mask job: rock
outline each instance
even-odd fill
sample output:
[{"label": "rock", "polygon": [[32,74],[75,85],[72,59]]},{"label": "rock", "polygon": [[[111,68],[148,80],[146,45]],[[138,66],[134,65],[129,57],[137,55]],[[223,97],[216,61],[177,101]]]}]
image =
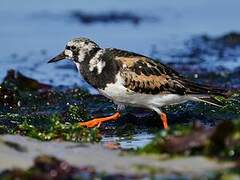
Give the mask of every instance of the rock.
[{"label": "rock", "polygon": [[[104,172],[111,175],[115,174],[134,175],[134,174],[141,175],[148,175],[154,170],[155,174],[159,174],[162,176],[167,176],[175,174],[178,174],[182,176],[193,177],[207,176],[209,172],[234,167],[234,164],[229,162],[222,162],[220,163],[211,159],[199,156],[183,158],[165,159],[159,160],[159,157],[151,156],[140,156],[128,154],[120,156],[120,151],[116,150],[112,151],[103,147],[101,144],[85,144],[66,142],[59,142],[55,141],[49,142],[43,142],[33,139],[20,136],[7,135],[1,136],[0,151],[0,171],[17,167],[23,169],[27,169],[32,166],[35,158],[41,155],[46,155],[58,158],[62,161],[65,161],[75,167],[81,167],[85,166],[92,167],[99,173]],[[25,151],[19,151],[15,146],[21,147]],[[4,142],[14,144],[14,147],[7,144]],[[38,164],[43,161],[37,161]]]}]

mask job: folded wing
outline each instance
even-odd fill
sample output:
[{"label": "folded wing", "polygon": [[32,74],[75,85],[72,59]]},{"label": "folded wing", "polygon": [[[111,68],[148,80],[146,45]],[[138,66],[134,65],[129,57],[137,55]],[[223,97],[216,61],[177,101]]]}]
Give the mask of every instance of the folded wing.
[{"label": "folded wing", "polygon": [[130,90],[141,93],[150,94],[167,94],[192,95],[218,95],[225,96],[225,90],[215,88],[205,85],[198,84],[190,81],[181,76],[174,70],[158,62],[156,62],[149,58],[144,56],[134,54],[133,56],[118,56],[114,58],[121,64],[120,74],[124,81],[124,86]]}]

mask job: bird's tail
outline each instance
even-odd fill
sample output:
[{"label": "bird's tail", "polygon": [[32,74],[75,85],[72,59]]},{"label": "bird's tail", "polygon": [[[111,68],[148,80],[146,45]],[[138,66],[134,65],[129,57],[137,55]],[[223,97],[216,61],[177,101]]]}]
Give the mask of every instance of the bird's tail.
[{"label": "bird's tail", "polygon": [[225,103],[211,96],[207,97],[203,97],[197,98],[199,101],[213,105],[219,107],[224,107],[225,105]]},{"label": "bird's tail", "polygon": [[234,93],[226,89],[224,89],[218,88],[207,85],[204,85],[196,83],[187,80],[183,80],[185,81],[183,82],[188,89],[187,95],[188,94],[193,97],[194,97],[195,100],[207,103],[215,106],[222,107],[225,105],[223,100],[222,102],[213,96],[220,96],[224,98],[225,99],[229,97]]},{"label": "bird's tail", "polygon": [[186,80],[185,79],[182,83],[188,88],[187,94],[190,94],[198,96],[199,95],[204,95],[208,97],[212,95],[214,95],[221,96],[226,98],[230,96],[229,91],[225,89],[218,88],[207,85],[200,84],[196,83]]}]

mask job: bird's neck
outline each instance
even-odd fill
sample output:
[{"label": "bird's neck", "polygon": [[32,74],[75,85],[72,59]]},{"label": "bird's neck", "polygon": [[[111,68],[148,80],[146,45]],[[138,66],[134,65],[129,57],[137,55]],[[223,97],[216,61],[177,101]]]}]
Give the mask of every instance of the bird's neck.
[{"label": "bird's neck", "polygon": [[86,63],[90,61],[96,54],[100,49],[101,51],[101,48],[94,48],[89,51],[82,51],[81,53],[81,51],[77,53],[74,57],[74,62],[78,63],[77,62],[81,64],[82,63]]},{"label": "bird's neck", "polygon": [[105,49],[99,49],[92,52],[94,53],[89,53],[89,55],[85,57],[83,61],[79,62],[75,62],[76,65],[79,71],[85,80],[91,85],[96,88],[103,88],[105,87],[107,83],[113,83],[115,80],[115,76],[119,70],[119,68],[117,64],[105,54]]},{"label": "bird's neck", "polygon": [[[78,69],[83,76],[86,74],[84,73],[89,73],[89,71],[91,71],[90,65],[92,60],[95,59],[99,61],[100,61],[102,57],[99,56],[97,59],[98,53],[103,51],[103,49],[99,48],[95,48],[93,49],[89,52],[85,54],[82,55],[83,60],[78,59],[78,61],[75,61],[76,65],[77,65]],[[95,70],[92,70],[92,72],[95,72]]]}]

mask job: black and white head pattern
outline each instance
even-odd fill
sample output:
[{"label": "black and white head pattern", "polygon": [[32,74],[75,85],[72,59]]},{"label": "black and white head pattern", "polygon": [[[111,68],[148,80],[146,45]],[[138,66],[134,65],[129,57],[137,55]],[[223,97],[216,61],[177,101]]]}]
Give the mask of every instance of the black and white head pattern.
[{"label": "black and white head pattern", "polygon": [[79,63],[83,61],[86,57],[86,56],[90,55],[91,51],[96,50],[94,49],[99,49],[99,46],[94,42],[89,39],[85,38],[76,38],[71,40],[70,40],[67,44],[65,48],[64,53],[66,56],[66,58],[74,60],[74,62],[79,62]]}]

